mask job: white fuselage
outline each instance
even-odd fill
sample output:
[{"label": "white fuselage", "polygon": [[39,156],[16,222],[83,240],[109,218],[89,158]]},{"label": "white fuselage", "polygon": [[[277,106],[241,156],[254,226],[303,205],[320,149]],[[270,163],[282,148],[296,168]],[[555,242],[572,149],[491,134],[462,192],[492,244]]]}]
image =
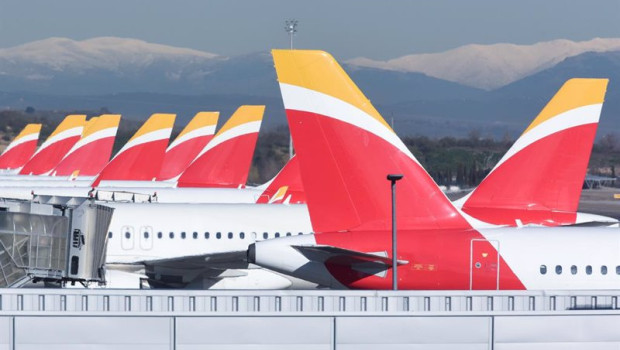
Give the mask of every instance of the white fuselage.
[{"label": "white fuselage", "polygon": [[[620,289],[620,229],[607,227],[586,228],[582,227],[525,227],[521,228],[501,228],[477,230],[495,248],[508,266],[527,290],[551,290],[568,289],[575,290]],[[323,264],[312,261],[296,250],[293,246],[310,246],[317,245],[315,234],[298,237],[288,237],[259,242],[254,246],[255,264],[295,277],[328,286],[343,287],[341,283],[327,270]],[[407,260],[407,265],[399,267],[399,271],[419,263],[415,256],[404,253],[409,248],[400,246],[399,250],[401,259]],[[471,271],[477,267],[468,265],[450,267],[455,276],[469,278]],[[368,253],[360,249],[355,249],[355,243],[346,248]],[[423,246],[425,241],[421,238],[416,244]],[[437,254],[445,254],[449,252],[437,252]],[[452,236],[446,239],[459,239]]]},{"label": "white fuselage", "polygon": [[312,231],[309,215],[305,205],[233,204],[193,204],[189,205],[150,203],[106,203],[115,209],[110,226],[107,254],[107,262],[130,264],[153,260],[247,250],[248,246],[258,240],[283,236],[306,234]]}]

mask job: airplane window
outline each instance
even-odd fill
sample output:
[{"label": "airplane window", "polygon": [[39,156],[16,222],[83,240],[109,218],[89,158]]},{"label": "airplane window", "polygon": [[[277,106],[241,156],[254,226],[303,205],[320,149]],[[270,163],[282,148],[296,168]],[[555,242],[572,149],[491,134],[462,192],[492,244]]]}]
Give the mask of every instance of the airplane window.
[{"label": "airplane window", "polygon": [[577,272],[577,267],[574,265],[572,265],[571,268],[571,274],[575,275]]},{"label": "airplane window", "polygon": [[540,273],[544,275],[545,274],[547,273],[547,269],[546,265],[541,265],[540,268]]},{"label": "airplane window", "polygon": [[205,232],[204,235],[205,239],[209,239],[210,235],[210,233],[209,232]]},{"label": "airplane window", "polygon": [[228,233],[228,238],[231,239],[233,238],[233,233],[231,232]]},{"label": "airplane window", "polygon": [[266,239],[268,239],[268,233],[266,232],[263,233],[263,238]]},{"label": "airplane window", "polygon": [[555,270],[558,275],[562,273],[562,266],[560,265],[556,265]]},{"label": "airplane window", "polygon": [[276,238],[280,237],[280,233],[278,232],[276,232],[275,235]]},{"label": "airplane window", "polygon": [[186,238],[186,232],[181,232],[181,238],[184,239]]},{"label": "airplane window", "polygon": [[174,232],[170,232],[169,234],[169,238],[172,239],[174,238]]},{"label": "airplane window", "polygon": [[620,275],[620,266],[616,266],[616,274],[619,275]]},{"label": "airplane window", "polygon": [[291,234],[292,233],[288,232],[287,231],[286,236],[291,236]]},{"label": "airplane window", "polygon": [[245,233],[244,232],[240,232],[240,238],[243,239],[245,238]]},{"label": "airplane window", "polygon": [[149,237],[149,232],[145,231],[143,234],[145,239],[148,239]]},{"label": "airplane window", "polygon": [[131,236],[130,232],[125,232],[125,238],[129,239]]},{"label": "airplane window", "polygon": [[302,235],[303,233],[302,232],[298,232],[298,235]]},{"label": "airplane window", "polygon": [[607,266],[603,265],[602,267],[601,265],[601,273],[602,275],[606,275],[607,273]]},{"label": "airplane window", "polygon": [[592,266],[588,265],[587,264],[585,271],[586,269],[586,273],[587,275],[591,275],[592,273]]},{"label": "airplane window", "polygon": [[216,234],[216,238],[219,239],[221,238],[221,232],[217,232]]},{"label": "airplane window", "polygon": [[113,234],[112,232],[108,232],[108,238],[112,238]]},{"label": "airplane window", "polygon": [[198,237],[198,232],[193,232],[193,234],[192,234],[194,239],[197,239]]},{"label": "airplane window", "polygon": [[160,239],[163,237],[163,233],[161,231],[157,233],[157,238]]}]

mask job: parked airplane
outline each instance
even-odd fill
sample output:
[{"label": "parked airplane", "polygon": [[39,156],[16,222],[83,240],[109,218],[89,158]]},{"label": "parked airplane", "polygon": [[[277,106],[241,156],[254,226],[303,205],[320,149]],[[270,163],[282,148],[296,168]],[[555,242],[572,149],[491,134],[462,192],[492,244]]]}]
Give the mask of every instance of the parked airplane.
[{"label": "parked airplane", "polygon": [[199,112],[194,117],[168,147],[157,180],[162,181],[169,180],[178,177],[190,164],[195,159],[199,153],[212,139],[216,128],[219,116],[219,112]]},{"label": "parked airplane", "polygon": [[265,108],[263,105],[251,106],[240,106],[230,119],[218,132],[215,136],[198,155],[194,161],[189,165],[177,179],[177,187],[227,187],[238,188],[246,185],[252,159]]},{"label": "parked airplane", "polygon": [[398,263],[399,289],[617,289],[620,285],[620,233],[616,228],[540,227],[473,229],[469,217],[456,209],[368,100],[331,56],[323,51],[273,50],[274,60],[289,124],[294,139],[314,234],[274,239],[255,243],[248,250],[249,262],[289,275],[334,288],[389,289],[391,285],[393,267],[391,257],[391,204],[386,174],[400,174],[404,176],[397,186]]},{"label": "parked airplane", "polygon": [[9,172],[17,170],[24,166],[29,159],[34,155],[39,137],[39,135],[42,125],[40,124],[27,124],[24,128],[5,149],[0,156],[0,170],[7,172]]},{"label": "parked airplane", "polygon": [[[245,187],[256,142],[257,133],[263,114],[264,106],[241,106],[202,150],[196,157],[187,170],[193,171],[193,176],[201,175],[193,180],[196,185],[201,178],[201,185],[210,185],[210,188],[196,188],[192,187],[172,188],[177,183],[170,181],[111,181],[103,180],[95,190],[91,188],[89,183],[71,181],[67,186],[56,186],[57,182],[53,182],[54,187],[42,186],[33,182],[0,185],[0,196],[23,199],[32,199],[32,194],[74,196],[94,196],[99,199],[110,199],[110,192],[129,192],[154,196],[160,203],[244,203],[269,202],[304,203],[304,197],[296,161],[290,161],[276,177],[277,181],[272,181],[265,185],[257,187]],[[152,157],[145,157],[145,161],[151,161]],[[198,136],[195,132],[190,132],[193,136]]]},{"label": "parked airplane", "polygon": [[120,115],[106,114],[98,117],[94,117],[89,120],[84,128],[80,139],[68,152],[51,173],[55,176],[94,176],[100,173],[109,161],[121,116]]},{"label": "parked airplane", "polygon": [[306,206],[296,205],[215,204],[110,203],[105,204],[115,209],[110,226],[106,262],[108,288],[140,288],[142,278],[146,278],[152,287],[224,288],[243,289],[278,289],[290,286],[291,280],[248,265],[244,258],[249,244],[261,239],[306,234],[312,231]]},{"label": "parked airplane", "polygon": [[40,175],[49,173],[57,166],[64,156],[80,138],[86,121],[86,115],[69,115],[64,119],[41,146],[40,146],[32,157],[22,168],[19,173],[21,175]]},{"label": "parked airplane", "polygon": [[566,82],[558,92],[481,183],[470,193],[454,203],[466,213],[485,222],[500,225],[515,225],[536,224],[550,226],[573,224],[577,222],[608,221],[617,221],[610,218],[577,212],[580,197],[605,95],[608,79],[571,79]]}]

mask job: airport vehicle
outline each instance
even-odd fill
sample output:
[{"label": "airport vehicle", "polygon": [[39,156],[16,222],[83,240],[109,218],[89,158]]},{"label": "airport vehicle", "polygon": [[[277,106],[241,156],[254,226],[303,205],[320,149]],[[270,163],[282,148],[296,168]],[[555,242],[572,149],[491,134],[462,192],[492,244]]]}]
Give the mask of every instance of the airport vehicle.
[{"label": "airport vehicle", "polygon": [[57,166],[64,156],[75,144],[80,138],[84,127],[86,123],[86,115],[69,115],[63,120],[41,146],[37,150],[31,158],[24,165],[19,172],[20,175],[47,175]]},{"label": "airport vehicle", "polygon": [[[287,116],[295,144],[314,234],[274,239],[253,243],[248,250],[248,261],[266,268],[333,288],[390,289],[393,269],[398,269],[398,289],[617,289],[620,285],[620,232],[617,228],[599,227],[536,227],[477,229],[472,227],[473,219],[454,207],[419,163],[368,100],[331,56],[323,51],[274,50],[273,55]],[[397,262],[393,267],[391,249],[391,213],[390,184],[386,179],[387,174],[400,174],[404,176],[397,184],[398,191],[396,212],[398,233]]]},{"label": "airport vehicle", "polygon": [[15,138],[4,150],[0,156],[0,172],[9,173],[19,170],[33,155],[36,149],[42,124],[27,124]]}]

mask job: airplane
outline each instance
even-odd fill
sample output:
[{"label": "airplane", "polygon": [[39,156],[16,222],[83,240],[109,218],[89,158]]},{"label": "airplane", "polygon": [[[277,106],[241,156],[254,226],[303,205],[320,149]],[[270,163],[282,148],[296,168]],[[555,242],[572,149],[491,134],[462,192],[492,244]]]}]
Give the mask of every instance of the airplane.
[{"label": "airplane", "polygon": [[10,173],[23,167],[30,158],[34,155],[39,137],[42,124],[27,124],[22,130],[4,150],[0,156],[0,169],[5,173]]},{"label": "airplane", "polygon": [[98,117],[94,117],[89,120],[84,128],[81,137],[67,153],[62,159],[52,172],[52,176],[94,176],[100,173],[109,161],[121,116],[116,114],[106,114]]},{"label": "airplane", "polygon": [[577,212],[582,189],[605,95],[608,79],[575,79],[567,81],[479,185],[467,195],[454,203],[470,216],[491,224],[516,226],[534,224],[549,226],[566,225],[585,222],[615,222],[612,218]]},{"label": "airplane", "polygon": [[69,115],[63,120],[46,140],[37,150],[34,154],[19,171],[19,175],[38,175],[49,174],[54,168],[61,161],[63,156],[69,151],[80,138],[83,128],[86,123],[86,115]]},{"label": "airplane", "polygon": [[[567,226],[553,227],[531,227],[473,228],[471,217],[457,209],[439,189],[433,180],[332,56],[322,51],[300,50],[272,50],[274,61],[289,125],[295,144],[314,234],[271,239],[251,244],[248,250],[248,262],[285,274],[331,288],[390,289],[393,270],[398,269],[398,289],[448,290],[543,289],[617,289],[620,285],[620,233],[616,228]],[[390,183],[386,179],[387,174],[399,174],[404,177],[398,182],[396,203],[398,242],[397,262],[393,265],[391,251],[391,210]]]},{"label": "airplane", "polygon": [[198,112],[175,139],[167,148],[160,172],[156,179],[159,181],[164,181],[172,179],[179,176],[197,156],[200,151],[205,147],[214,136],[216,127],[219,117],[219,112]]},{"label": "airplane", "polygon": [[[92,196],[98,199],[109,199],[113,192],[130,192],[150,196],[162,203],[280,203],[303,203],[304,199],[296,161],[292,159],[273,180],[263,186],[253,187],[245,186],[260,124],[265,106],[241,106],[204,148],[188,168],[194,171],[193,176],[198,176],[201,186],[207,185],[212,186],[208,188],[196,187],[171,188],[177,184],[171,181],[116,181],[102,180],[98,187],[93,189],[89,183],[74,181],[58,187],[57,182],[53,182],[54,187],[46,186],[31,182],[0,184],[0,197],[31,199],[34,195]],[[184,138],[183,133],[177,138]],[[154,157],[144,158],[149,161]],[[194,179],[194,185],[199,183]],[[196,135],[193,131],[188,133]]]}]

